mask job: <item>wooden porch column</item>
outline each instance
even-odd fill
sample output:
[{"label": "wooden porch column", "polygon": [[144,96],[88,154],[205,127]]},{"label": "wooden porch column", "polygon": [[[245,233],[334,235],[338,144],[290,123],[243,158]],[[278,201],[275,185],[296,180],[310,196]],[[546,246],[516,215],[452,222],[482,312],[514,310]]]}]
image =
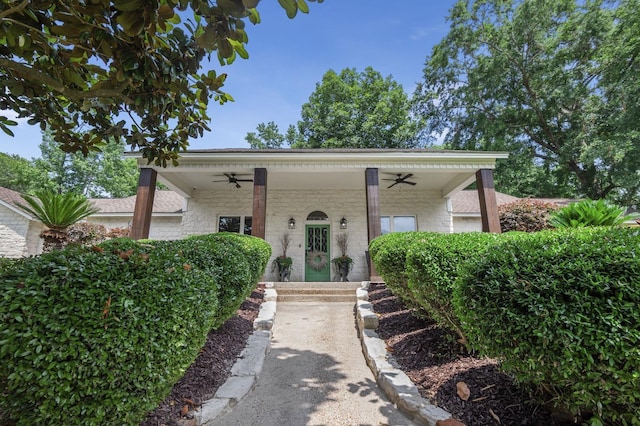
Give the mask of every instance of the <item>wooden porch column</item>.
[{"label": "wooden porch column", "polygon": [[500,224],[496,197],[493,176],[493,171],[490,169],[482,169],[476,172],[476,177],[480,206],[482,225],[482,231],[485,232],[501,233],[501,229]]},{"label": "wooden porch column", "polygon": [[254,173],[253,209],[252,220],[252,235],[260,238],[265,239],[266,229],[267,190],[267,168],[255,168]]},{"label": "wooden porch column", "polygon": [[[367,168],[365,172],[366,196],[367,210],[368,242],[370,243],[372,240],[381,235],[380,200],[379,199],[379,187],[378,168]],[[377,276],[376,270],[372,260],[368,259],[370,267],[370,281],[381,281],[381,278]]]},{"label": "wooden porch column", "polygon": [[149,237],[150,224],[155,193],[157,174],[156,170],[149,168],[141,168],[140,172],[134,211],[132,227],[130,233],[130,237],[134,239],[145,239]]}]

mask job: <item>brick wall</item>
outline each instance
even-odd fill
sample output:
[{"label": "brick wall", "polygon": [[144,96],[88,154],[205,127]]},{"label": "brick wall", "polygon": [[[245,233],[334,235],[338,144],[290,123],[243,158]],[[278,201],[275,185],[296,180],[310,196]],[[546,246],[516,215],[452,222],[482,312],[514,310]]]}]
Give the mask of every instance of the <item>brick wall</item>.
[{"label": "brick wall", "polygon": [[[282,252],[280,241],[285,233],[289,234],[290,242],[287,254],[293,259],[292,281],[304,281],[306,245],[305,225],[307,216],[312,212],[318,210],[323,211],[329,219],[331,245],[330,250],[330,258],[337,257],[340,253],[336,243],[336,235],[345,231],[349,239],[348,255],[354,259],[353,269],[348,276],[351,281],[368,280],[368,270],[365,254],[367,248],[366,197],[364,188],[360,190],[268,190],[267,198],[266,241],[272,246],[273,254],[270,262]],[[219,216],[234,215],[252,216],[252,187],[244,187],[239,189],[232,187],[227,190],[197,194],[189,200],[183,217],[182,236],[215,232]],[[419,231],[452,232],[453,224],[447,205],[447,201],[437,194],[405,188],[394,190],[380,189],[381,215],[411,215],[416,216]],[[272,281],[276,280],[276,274],[269,263],[264,280]],[[348,227],[346,231],[340,229],[339,223],[342,216],[348,220]],[[288,230],[288,220],[293,217],[296,222],[296,229]]]},{"label": "brick wall", "polygon": [[[150,228],[149,238],[157,240],[174,240],[182,238],[181,224],[182,218],[178,216],[169,216],[165,217],[161,216],[152,217]],[[88,222],[96,223],[104,225],[107,229],[116,228],[123,228],[130,227],[133,217],[91,217],[87,218]]]},{"label": "brick wall", "polygon": [[[37,244],[32,244],[34,252],[30,252],[30,248],[27,242],[27,236],[33,238],[30,234],[30,221],[22,215],[4,206],[0,206],[0,257],[17,258],[34,254],[37,249]],[[40,238],[36,234],[36,240]]]},{"label": "brick wall", "polygon": [[482,224],[481,217],[479,216],[477,217],[454,217],[453,222],[454,232],[482,232]]},{"label": "brick wall", "polygon": [[416,189],[402,187],[398,188],[395,187],[390,189],[380,188],[380,204],[381,216],[409,215],[417,217],[417,223],[418,231],[424,231],[443,232],[448,233],[453,232],[453,223],[451,215],[449,211],[447,200],[443,198],[436,192],[427,192]]}]

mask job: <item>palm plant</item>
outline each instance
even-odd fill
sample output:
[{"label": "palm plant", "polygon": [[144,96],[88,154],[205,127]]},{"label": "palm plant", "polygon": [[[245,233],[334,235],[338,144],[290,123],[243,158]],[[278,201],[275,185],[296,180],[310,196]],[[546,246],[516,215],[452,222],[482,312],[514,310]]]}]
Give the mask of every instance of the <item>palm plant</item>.
[{"label": "palm plant", "polygon": [[72,193],[59,193],[49,190],[36,191],[35,196],[23,194],[22,198],[26,201],[27,205],[18,203],[18,206],[33,216],[45,225],[48,229],[42,232],[39,237],[44,240],[43,249],[44,252],[61,249],[66,244],[68,237],[66,229],[75,223],[99,211],[86,197]]},{"label": "palm plant", "polygon": [[551,215],[549,222],[550,225],[557,228],[568,227],[603,226],[618,226],[629,220],[637,218],[637,214],[624,215],[626,209],[609,203],[604,200],[584,200],[579,202],[570,204],[564,207]]}]

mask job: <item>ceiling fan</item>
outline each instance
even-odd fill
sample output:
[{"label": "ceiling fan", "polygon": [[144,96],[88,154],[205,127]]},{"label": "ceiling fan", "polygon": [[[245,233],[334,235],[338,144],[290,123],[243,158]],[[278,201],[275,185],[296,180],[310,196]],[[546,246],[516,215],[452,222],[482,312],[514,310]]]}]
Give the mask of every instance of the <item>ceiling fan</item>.
[{"label": "ceiling fan", "polygon": [[394,181],[391,185],[387,187],[387,189],[392,187],[398,184],[408,184],[413,186],[416,185],[416,182],[412,182],[405,180],[410,178],[414,175],[410,173],[404,176],[403,177],[401,173],[398,173],[396,178],[392,179],[383,179],[381,180]]},{"label": "ceiling fan", "polygon": [[241,188],[241,186],[238,182],[253,182],[253,179],[242,179],[238,178],[236,173],[223,173],[223,175],[227,177],[227,180],[223,180],[213,181],[211,182],[227,182],[231,184],[235,184],[236,188]]}]

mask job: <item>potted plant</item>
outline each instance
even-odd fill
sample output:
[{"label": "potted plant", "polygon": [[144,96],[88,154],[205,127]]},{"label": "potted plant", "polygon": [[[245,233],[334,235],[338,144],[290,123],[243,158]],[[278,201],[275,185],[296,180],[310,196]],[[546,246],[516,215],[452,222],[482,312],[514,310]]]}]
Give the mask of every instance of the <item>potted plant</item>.
[{"label": "potted plant", "polygon": [[348,281],[347,276],[352,267],[353,263],[353,259],[347,255],[348,241],[348,237],[346,233],[336,235],[336,241],[341,253],[340,257],[333,258],[331,261],[333,265],[338,280],[344,282]]},{"label": "potted plant", "polygon": [[289,281],[291,270],[292,262],[292,258],[287,256],[287,250],[290,242],[289,235],[285,233],[280,241],[282,249],[282,254],[276,257],[273,261],[272,267],[272,271],[277,268],[278,273],[279,281]]}]

